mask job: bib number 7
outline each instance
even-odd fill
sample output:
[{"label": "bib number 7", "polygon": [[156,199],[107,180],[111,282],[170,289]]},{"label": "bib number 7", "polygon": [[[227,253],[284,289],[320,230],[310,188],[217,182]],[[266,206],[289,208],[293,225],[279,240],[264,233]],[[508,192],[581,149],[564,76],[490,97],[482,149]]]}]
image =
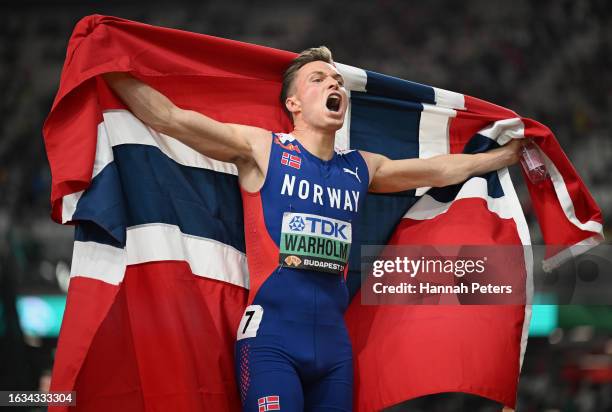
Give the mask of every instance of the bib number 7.
[{"label": "bib number 7", "polygon": [[237,341],[245,338],[255,337],[257,333],[263,314],[263,308],[259,305],[251,305],[246,308],[243,316],[240,323],[237,333]]}]

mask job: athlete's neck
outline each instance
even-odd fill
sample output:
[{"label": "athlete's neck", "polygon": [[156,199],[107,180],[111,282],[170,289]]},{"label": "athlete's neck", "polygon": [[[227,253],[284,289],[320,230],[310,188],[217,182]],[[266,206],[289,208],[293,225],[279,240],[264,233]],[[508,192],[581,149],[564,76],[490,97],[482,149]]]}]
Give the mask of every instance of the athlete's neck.
[{"label": "athlete's neck", "polygon": [[307,150],[314,155],[319,158],[326,161],[332,159],[334,155],[335,132],[329,131],[318,130],[307,127],[296,125],[292,133]]}]

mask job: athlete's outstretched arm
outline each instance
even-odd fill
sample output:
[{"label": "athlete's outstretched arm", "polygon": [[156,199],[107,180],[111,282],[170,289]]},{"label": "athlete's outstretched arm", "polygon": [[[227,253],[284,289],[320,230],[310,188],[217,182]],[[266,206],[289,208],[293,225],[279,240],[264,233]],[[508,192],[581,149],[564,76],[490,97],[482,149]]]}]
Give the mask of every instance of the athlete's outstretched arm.
[{"label": "athlete's outstretched arm", "polygon": [[102,75],[107,83],[129,108],[131,112],[143,122],[157,131],[177,139],[199,152],[214,159],[239,164],[247,164],[268,163],[257,160],[257,145],[266,146],[269,142],[270,132],[256,127],[219,122],[195,111],[181,109],[174,104],[164,95],[145,83],[126,73],[115,72]]},{"label": "athlete's outstretched arm", "polygon": [[412,159],[392,160],[382,155],[362,151],[370,172],[370,182],[369,191],[379,193],[395,192],[424,187],[442,187],[462,182],[471,176],[482,174],[490,171],[497,170],[517,162],[519,158],[519,151],[524,142],[514,140],[503,146],[484,153],[472,154],[453,154],[436,156],[426,159]]}]

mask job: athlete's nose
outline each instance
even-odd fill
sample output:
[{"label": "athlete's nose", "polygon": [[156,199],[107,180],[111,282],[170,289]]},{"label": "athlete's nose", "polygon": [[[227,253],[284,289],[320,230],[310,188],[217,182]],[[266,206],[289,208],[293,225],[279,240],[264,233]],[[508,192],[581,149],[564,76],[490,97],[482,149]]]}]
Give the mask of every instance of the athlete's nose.
[{"label": "athlete's nose", "polygon": [[328,77],[332,80],[331,81],[328,86],[328,89],[334,89],[338,90],[340,87],[339,81],[335,78],[331,77]]}]

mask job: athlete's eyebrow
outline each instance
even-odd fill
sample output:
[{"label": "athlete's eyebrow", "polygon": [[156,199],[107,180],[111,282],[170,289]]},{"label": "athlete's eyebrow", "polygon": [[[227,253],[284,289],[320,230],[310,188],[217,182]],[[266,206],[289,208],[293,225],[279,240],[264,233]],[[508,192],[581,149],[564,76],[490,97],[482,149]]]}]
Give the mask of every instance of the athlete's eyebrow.
[{"label": "athlete's eyebrow", "polygon": [[[333,78],[343,83],[344,81],[344,80],[343,76],[339,73],[333,73],[335,74],[331,75]],[[314,75],[321,75],[325,76],[326,74],[325,72],[321,71],[314,71],[308,76],[310,77]]]}]

